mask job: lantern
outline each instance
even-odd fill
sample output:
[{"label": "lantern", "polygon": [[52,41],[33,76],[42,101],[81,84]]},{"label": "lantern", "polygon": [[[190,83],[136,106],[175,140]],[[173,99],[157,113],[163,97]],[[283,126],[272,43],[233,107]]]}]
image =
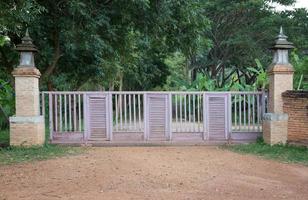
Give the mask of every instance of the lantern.
[{"label": "lantern", "polygon": [[19,67],[35,67],[34,56],[34,55],[37,51],[37,50],[36,46],[32,43],[32,39],[30,37],[27,28],[25,36],[22,39],[22,43],[17,45],[16,50],[20,52],[20,60],[18,68]]}]

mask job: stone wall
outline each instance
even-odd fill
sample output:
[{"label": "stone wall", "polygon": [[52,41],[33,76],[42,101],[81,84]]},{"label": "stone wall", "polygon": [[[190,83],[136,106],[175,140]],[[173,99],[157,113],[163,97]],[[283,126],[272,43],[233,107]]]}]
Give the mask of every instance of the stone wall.
[{"label": "stone wall", "polygon": [[289,118],[288,121],[288,142],[291,143],[303,144],[308,145],[308,91],[290,91],[290,90],[283,93],[282,92],[283,102],[283,109],[284,113],[287,113]]}]

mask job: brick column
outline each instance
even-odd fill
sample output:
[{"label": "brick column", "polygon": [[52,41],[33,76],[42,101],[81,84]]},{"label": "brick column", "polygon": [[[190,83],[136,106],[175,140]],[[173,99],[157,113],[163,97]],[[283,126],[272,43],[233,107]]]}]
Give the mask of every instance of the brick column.
[{"label": "brick column", "polygon": [[283,35],[282,27],[278,36],[272,49],[274,50],[274,56],[272,64],[268,67],[269,85],[269,99],[268,101],[269,113],[265,113],[263,117],[263,137],[265,142],[272,145],[280,143],[285,144],[287,140],[288,128],[288,115],[283,112],[283,106],[282,93],[293,88],[293,66],[289,63],[288,56],[288,50],[294,48],[292,43],[287,41],[287,36]]},{"label": "brick column", "polygon": [[308,92],[307,90],[305,91],[287,91],[282,94],[284,104],[283,105],[283,111],[288,114],[289,118],[288,123],[288,143],[304,145],[308,146]]},{"label": "brick column", "polygon": [[[15,78],[15,85],[16,107],[16,115],[10,118],[10,145],[17,146],[23,146],[40,145],[44,144],[45,140],[45,128],[44,117],[40,116],[39,101],[39,78],[41,74],[37,68],[30,62],[26,62],[27,65],[22,65],[24,61],[20,60],[20,64],[12,73]],[[34,56],[30,52],[34,50],[30,48],[33,42],[27,43],[31,38],[27,35],[23,39],[22,50],[27,51],[28,60],[32,56]],[[32,57],[32,61],[34,62],[33,57]]]}]

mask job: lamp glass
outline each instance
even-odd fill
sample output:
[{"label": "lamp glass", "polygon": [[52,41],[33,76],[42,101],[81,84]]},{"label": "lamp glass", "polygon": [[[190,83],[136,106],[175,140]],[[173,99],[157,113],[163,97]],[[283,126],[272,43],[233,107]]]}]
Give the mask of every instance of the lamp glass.
[{"label": "lamp glass", "polygon": [[25,66],[34,67],[34,63],[33,54],[32,52],[21,52],[20,57],[20,64],[21,66]]}]

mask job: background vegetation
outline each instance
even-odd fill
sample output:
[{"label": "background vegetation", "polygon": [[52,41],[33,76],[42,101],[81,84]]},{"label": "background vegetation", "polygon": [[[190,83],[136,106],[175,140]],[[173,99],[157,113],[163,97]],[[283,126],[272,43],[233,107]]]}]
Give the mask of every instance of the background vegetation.
[{"label": "background vegetation", "polygon": [[36,57],[36,65],[40,70],[42,74],[40,85],[41,90],[258,90],[267,88],[266,68],[271,61],[271,53],[268,49],[278,33],[281,24],[284,28],[286,33],[297,48],[292,54],[292,61],[296,69],[295,84],[295,89],[308,89],[305,77],[308,73],[307,69],[308,59],[306,54],[308,47],[308,11],[304,9],[298,9],[293,11],[275,12],[269,3],[277,2],[287,6],[296,0],[134,0],[67,0],[8,0],[0,2],[0,124],[2,128],[8,125],[8,117],[14,113],[13,79],[11,72],[18,62],[18,55],[14,49],[15,45],[20,43],[27,27],[34,42],[40,50]]}]

